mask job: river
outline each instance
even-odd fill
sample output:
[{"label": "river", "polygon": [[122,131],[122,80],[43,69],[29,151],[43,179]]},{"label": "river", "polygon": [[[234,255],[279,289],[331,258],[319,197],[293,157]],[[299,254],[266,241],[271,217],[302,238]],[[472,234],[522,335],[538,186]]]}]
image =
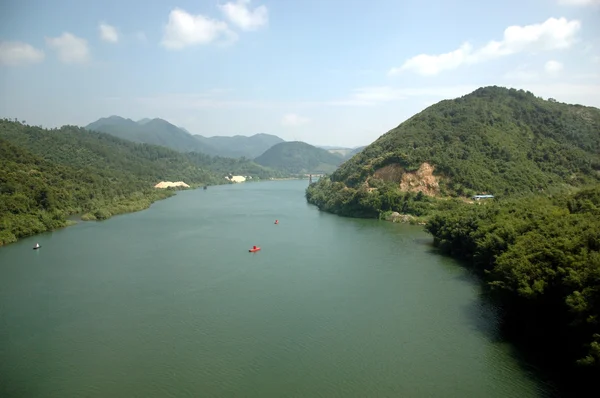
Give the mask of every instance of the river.
[{"label": "river", "polygon": [[[304,200],[305,181],[276,181],[211,187],[207,190],[182,191],[144,211],[115,217],[104,222],[85,222],[54,232],[28,238],[0,249],[0,395],[4,397],[345,397],[541,397],[546,388],[522,365],[513,347],[498,336],[494,311],[480,296],[478,284],[452,259],[437,255],[430,245],[431,239],[420,227],[378,221],[344,218],[320,212]],[[263,248],[259,253],[247,252],[254,244]],[[37,241],[42,249],[30,250]]]}]

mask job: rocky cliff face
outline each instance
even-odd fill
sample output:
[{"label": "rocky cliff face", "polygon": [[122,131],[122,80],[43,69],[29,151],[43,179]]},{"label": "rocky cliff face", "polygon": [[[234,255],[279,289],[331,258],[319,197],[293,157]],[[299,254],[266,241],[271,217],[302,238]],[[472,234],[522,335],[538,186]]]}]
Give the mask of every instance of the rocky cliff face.
[{"label": "rocky cliff face", "polygon": [[427,162],[421,164],[418,170],[414,172],[407,172],[400,165],[396,164],[388,165],[379,169],[374,173],[374,177],[381,179],[387,182],[393,182],[398,183],[399,188],[403,191],[408,192],[421,192],[426,195],[431,196],[435,196],[439,195],[440,191],[439,183],[440,177],[433,175],[435,168]]}]

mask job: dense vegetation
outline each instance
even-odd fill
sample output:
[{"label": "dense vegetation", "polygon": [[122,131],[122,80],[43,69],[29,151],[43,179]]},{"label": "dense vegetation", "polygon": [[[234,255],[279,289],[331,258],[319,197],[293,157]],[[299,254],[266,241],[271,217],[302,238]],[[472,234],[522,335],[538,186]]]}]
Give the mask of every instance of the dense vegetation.
[{"label": "dense vegetation", "polygon": [[539,195],[490,202],[477,205],[461,204],[433,216],[425,228],[434,236],[434,243],[443,252],[462,259],[481,274],[487,288],[502,307],[507,328],[530,346],[534,345],[544,362],[572,370],[565,375],[571,379],[577,377],[577,383],[591,382],[592,377],[600,374],[600,185],[574,194],[560,194],[550,198]]},{"label": "dense vegetation", "polygon": [[343,160],[342,157],[331,153],[324,149],[315,147],[303,142],[296,141],[292,142],[284,142],[273,146],[260,156],[255,159],[256,163],[272,168],[281,170],[292,174],[315,173],[329,173],[336,169]]},{"label": "dense vegetation", "polygon": [[208,184],[225,183],[224,178],[191,162],[185,155],[163,147],[134,143],[101,133],[95,133],[73,126],[49,130],[0,119],[0,245],[12,242],[19,238],[66,225],[68,215],[84,213],[87,219],[104,219],[116,214],[146,208],[154,201],[172,195],[173,191],[153,189],[154,185],[162,180],[183,180],[190,184]]},{"label": "dense vegetation", "polygon": [[[600,182],[600,109],[547,101],[521,90],[487,87],[457,99],[438,102],[387,133],[342,165],[331,175],[310,188],[307,193],[308,200],[326,210],[346,215],[376,216],[379,212],[392,211],[416,213],[405,207],[405,193],[399,191],[398,186],[404,172],[414,172],[425,162],[432,164],[438,185],[435,189],[437,196],[466,196],[486,192],[498,197],[523,193],[546,192],[561,186],[579,186]],[[402,172],[381,173],[392,166]],[[424,207],[419,205],[415,211],[422,215]]]},{"label": "dense vegetation", "polygon": [[[428,108],[387,133],[344,164],[331,175],[310,186],[306,192],[306,199],[323,210],[346,216],[375,217],[394,211],[421,217],[427,222],[425,229],[434,236],[434,243],[443,252],[462,259],[480,274],[490,296],[500,305],[506,331],[529,347],[534,347],[540,361],[564,372],[563,376],[571,382],[571,388],[591,386],[594,376],[600,374],[600,109],[543,100],[521,90],[486,87],[458,99],[441,102]],[[467,197],[477,193],[490,193],[496,196],[490,201],[471,202]],[[435,171],[427,175],[423,164],[431,164]],[[407,184],[406,176],[413,176],[415,184]]]},{"label": "dense vegetation", "polygon": [[277,136],[265,134],[256,134],[250,137],[238,135],[231,137],[224,137],[220,136],[208,137],[190,134],[187,130],[176,126],[163,119],[144,119],[137,122],[117,116],[102,118],[86,126],[88,130],[107,133],[118,137],[136,142],[159,145],[174,149],[181,152],[199,152],[213,156],[230,157],[236,158],[243,157],[252,159],[260,155],[274,145],[284,141]]}]

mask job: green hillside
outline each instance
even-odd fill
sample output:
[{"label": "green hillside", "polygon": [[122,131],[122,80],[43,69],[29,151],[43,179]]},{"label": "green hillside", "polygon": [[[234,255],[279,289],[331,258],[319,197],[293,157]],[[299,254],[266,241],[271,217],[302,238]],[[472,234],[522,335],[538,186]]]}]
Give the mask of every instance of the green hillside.
[{"label": "green hillside", "polygon": [[144,118],[137,122],[117,116],[111,116],[106,118],[102,118],[86,126],[87,130],[107,133],[131,141],[164,146],[182,152],[198,152],[214,156],[252,159],[260,155],[274,145],[285,141],[276,136],[267,134],[256,134],[250,137],[239,135],[228,137],[222,136],[206,137],[199,135],[192,135],[185,129],[174,125],[165,120],[157,118],[153,119]]},{"label": "green hillside", "polygon": [[551,100],[543,100],[528,92],[497,87],[486,87],[460,98],[442,101],[426,109],[385,134],[345,163],[333,174],[308,190],[307,199],[323,209],[341,214],[373,217],[384,211],[395,211],[423,215],[428,205],[413,206],[413,195],[419,193],[426,203],[429,196],[470,196],[474,194],[487,193],[500,197],[520,193],[544,192],[557,187],[579,186],[600,182],[600,110],[596,108],[564,104]]},{"label": "green hillside", "polygon": [[[499,310],[503,334],[527,349],[536,361],[571,391],[591,389],[600,369],[600,109],[542,99],[529,92],[498,87],[484,87],[460,98],[439,102],[409,119],[384,135],[344,164],[328,178],[323,178],[306,189],[307,201],[326,211],[347,216],[371,217],[386,216],[392,211],[419,217],[440,251],[461,259],[463,264],[478,272],[487,297]],[[467,197],[477,193],[494,194],[494,199],[475,202]]]},{"label": "green hillside", "polygon": [[324,149],[318,148],[303,142],[295,141],[293,142],[285,142],[275,145],[260,156],[255,159],[255,162],[261,165],[295,174],[312,173],[329,173],[335,170],[343,161],[342,157],[331,153]]},{"label": "green hillside", "polygon": [[177,181],[182,180],[189,184],[213,184],[226,182],[223,177],[196,165],[183,154],[163,147],[129,142],[107,134],[90,132],[81,128],[70,126],[49,130],[0,119],[0,244],[9,243],[19,238],[66,225],[66,217],[71,214],[87,213],[87,218],[104,219],[116,214],[146,208],[155,200],[170,196],[172,192],[154,189],[154,185],[163,180]]}]

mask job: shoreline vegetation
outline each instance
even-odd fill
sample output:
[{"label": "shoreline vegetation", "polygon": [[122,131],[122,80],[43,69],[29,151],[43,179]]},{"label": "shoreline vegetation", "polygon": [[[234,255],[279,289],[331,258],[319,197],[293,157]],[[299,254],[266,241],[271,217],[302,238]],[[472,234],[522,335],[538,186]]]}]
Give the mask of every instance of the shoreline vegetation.
[{"label": "shoreline vegetation", "polygon": [[177,191],[199,189],[202,185],[197,184],[188,188],[173,188],[159,189],[155,188],[108,200],[87,211],[80,209],[75,209],[73,213],[57,211],[51,212],[40,210],[27,216],[15,217],[4,217],[0,219],[0,248],[25,238],[43,233],[50,232],[78,224],[80,222],[103,221],[119,215],[132,213],[148,209],[155,202],[167,199],[175,195]]},{"label": "shoreline vegetation", "polygon": [[[119,215],[132,213],[148,209],[155,202],[167,199],[175,195],[177,191],[188,190],[194,190],[202,188],[208,184],[194,183],[186,187],[149,188],[144,191],[135,193],[127,197],[115,198],[88,211],[82,213],[79,209],[72,213],[56,213],[51,216],[40,210],[33,218],[29,218],[27,222],[31,223],[30,234],[27,230],[19,229],[18,236],[7,231],[8,224],[5,219],[0,221],[0,248],[21,239],[43,233],[50,232],[78,224],[80,222],[103,221]],[[308,180],[308,178],[298,177],[291,177],[287,178],[272,178],[267,180],[255,179],[248,180],[241,183],[252,183],[270,181],[301,180]],[[210,186],[239,184],[226,181],[218,184],[214,183]],[[10,223],[15,229],[18,225]]]},{"label": "shoreline vegetation", "polygon": [[45,129],[6,119],[0,119],[0,228],[0,246],[15,242],[19,239],[71,225],[74,221],[72,215],[78,214],[81,220],[104,220],[116,215],[147,209],[152,203],[173,196],[177,188],[158,189],[153,187],[161,181],[185,181],[192,187],[227,184],[220,174],[200,165],[184,154],[158,146],[131,142],[102,133],[90,132],[75,126],[66,126],[56,129]]},{"label": "shoreline vegetation", "polygon": [[[499,310],[503,335],[520,348],[567,397],[591,391],[600,372],[600,134],[600,109],[560,103],[552,99],[545,100],[525,91],[498,87],[484,87],[460,98],[442,101],[424,110],[382,136],[331,174],[310,185],[305,191],[306,201],[324,211],[343,216],[423,224],[439,253],[451,256],[478,275],[486,298],[493,301]],[[473,196],[492,194],[490,199],[470,200]]]},{"label": "shoreline vegetation", "polygon": [[0,119],[0,213],[0,246],[15,242],[19,239],[72,225],[75,218],[84,221],[102,221],[117,215],[144,210],[150,207],[152,203],[172,196],[181,187],[168,187],[169,181],[184,182],[193,190],[200,187],[238,183],[228,180],[235,176],[246,176],[244,183],[297,178],[296,174],[267,167],[245,158],[229,158],[193,152],[184,153],[162,146],[129,141],[110,134],[92,131],[75,126],[64,126],[60,128],[46,129],[15,120]]}]

